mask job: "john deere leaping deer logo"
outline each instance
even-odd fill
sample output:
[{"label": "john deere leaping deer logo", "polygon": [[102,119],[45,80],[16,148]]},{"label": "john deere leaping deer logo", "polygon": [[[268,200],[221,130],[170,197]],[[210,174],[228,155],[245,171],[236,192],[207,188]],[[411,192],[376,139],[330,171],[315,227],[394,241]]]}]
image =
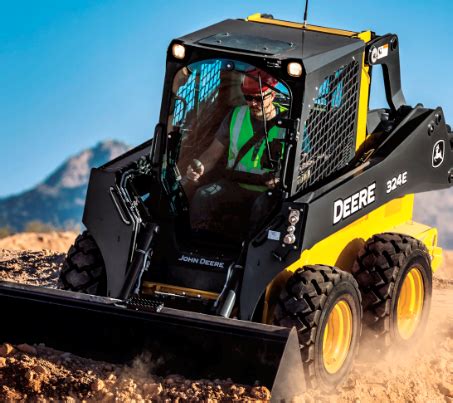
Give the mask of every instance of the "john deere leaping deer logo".
[{"label": "john deere leaping deer logo", "polygon": [[444,140],[439,140],[434,146],[433,151],[432,162],[432,166],[435,168],[439,167],[443,162],[444,161],[445,151],[445,144]]}]

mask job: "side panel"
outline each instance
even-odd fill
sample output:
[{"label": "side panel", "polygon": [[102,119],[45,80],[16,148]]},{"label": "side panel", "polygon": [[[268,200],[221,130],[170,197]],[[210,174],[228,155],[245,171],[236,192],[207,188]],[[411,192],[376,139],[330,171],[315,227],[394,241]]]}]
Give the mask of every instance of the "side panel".
[{"label": "side panel", "polygon": [[[409,114],[404,122],[384,141],[372,160],[327,183],[320,188],[284,205],[278,217],[249,246],[241,294],[240,319],[250,319],[260,299],[271,282],[283,271],[289,267],[293,269],[307,263],[327,263],[344,267],[352,265],[351,258],[361,247],[364,241],[374,234],[391,230],[411,220],[413,196],[407,196],[415,193],[451,187],[451,172],[453,168],[453,152],[441,109],[431,110],[417,108]],[[283,244],[283,238],[288,229],[288,209],[296,209],[300,211],[301,218],[295,229],[296,242],[290,246]],[[313,250],[311,258],[301,255],[303,251],[312,249],[335,233],[342,234],[342,242],[332,238],[326,241],[328,246]],[[433,164],[439,141],[444,145],[444,157],[440,165]],[[434,258],[439,252],[433,244],[432,254]],[[337,261],[344,258],[344,262]]]},{"label": "side panel", "polygon": [[300,259],[285,270],[292,272],[306,265],[317,264],[324,264],[338,267],[344,270],[349,271],[364,243],[375,234],[387,232],[394,232],[408,235],[416,238],[424,242],[431,256],[433,271],[437,270],[441,262],[441,249],[437,247],[437,230],[412,221],[414,195],[408,195],[389,202],[344,228],[319,242],[310,249],[304,251]]},{"label": "side panel", "polygon": [[93,169],[90,176],[90,180],[87,195],[83,221],[88,230],[94,238],[100,250],[104,260],[107,274],[107,295],[114,298],[118,297],[124,282],[127,268],[129,264],[128,259],[132,245],[133,235],[133,227],[131,223],[128,224],[123,221],[111,197],[110,189],[115,188],[116,184],[115,174],[101,169]]},{"label": "side panel", "polygon": [[134,237],[134,229],[132,223],[128,222],[129,217],[126,209],[122,204],[116,192],[112,191],[117,185],[117,175],[130,164],[142,157],[150,154],[151,142],[147,142],[99,168],[95,168],[91,172],[83,218],[83,223],[94,238],[102,254],[106,267],[108,296],[117,298],[123,286],[127,269],[129,265],[129,259]]},{"label": "side panel", "polygon": [[[450,173],[453,168],[453,153],[441,108],[434,110],[414,110],[401,125],[383,143],[372,160],[310,194],[305,195],[297,201],[308,204],[303,243],[303,249],[310,249],[323,239],[353,223],[393,200],[409,194],[441,189],[450,187]],[[435,159],[439,144],[443,145],[443,158],[440,164],[436,166]],[[433,123],[437,118],[438,124]]]}]

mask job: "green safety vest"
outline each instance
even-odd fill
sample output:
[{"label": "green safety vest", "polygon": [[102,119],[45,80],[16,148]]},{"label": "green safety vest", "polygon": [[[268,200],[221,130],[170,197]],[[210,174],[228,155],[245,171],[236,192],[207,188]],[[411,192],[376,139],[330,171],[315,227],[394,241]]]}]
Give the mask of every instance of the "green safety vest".
[{"label": "green safety vest", "polygon": [[[245,105],[236,107],[233,111],[230,127],[230,136],[228,158],[227,168],[236,171],[260,176],[271,171],[270,169],[262,168],[261,161],[263,154],[266,150],[266,143],[263,132],[263,138],[256,143],[241,159],[234,168],[235,163],[239,152],[242,148],[249,140],[254,133],[250,113],[250,108]],[[269,143],[275,139],[283,139],[285,129],[274,126],[268,131],[268,137]],[[262,191],[267,190],[265,186],[254,185],[241,183],[239,185],[246,189],[256,191]],[[286,108],[276,105],[280,112],[284,112]],[[259,145],[258,152],[254,149]]]}]

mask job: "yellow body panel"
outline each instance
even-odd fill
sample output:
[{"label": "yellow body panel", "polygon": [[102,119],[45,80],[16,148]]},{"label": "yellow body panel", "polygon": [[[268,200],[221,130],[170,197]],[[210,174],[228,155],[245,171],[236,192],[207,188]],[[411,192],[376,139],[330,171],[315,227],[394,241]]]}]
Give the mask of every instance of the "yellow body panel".
[{"label": "yellow body panel", "polygon": [[355,37],[359,34],[356,32],[332,28],[322,27],[314,25],[293,22],[268,18],[263,18],[260,13],[256,13],[246,18],[246,21],[256,22],[275,25],[284,26],[292,28],[304,29],[306,30],[326,33],[344,36],[351,37]]},{"label": "yellow body panel", "polygon": [[387,232],[393,232],[411,236],[423,242],[427,247],[431,260],[431,265],[433,273],[442,265],[442,249],[437,246],[437,229],[412,221],[414,199],[414,195],[408,195],[389,202],[319,242],[310,249],[302,252],[299,260],[289,266],[272,281],[266,289],[263,313],[262,319],[263,323],[270,323],[273,313],[273,309],[277,298],[292,273],[303,266],[319,264],[333,266],[349,272],[366,241],[374,235]]},{"label": "yellow body panel", "polygon": [[293,272],[305,265],[316,264],[324,264],[338,267],[344,270],[350,270],[359,251],[367,240],[376,234],[387,232],[394,232],[408,235],[421,240],[427,247],[432,259],[433,270],[437,270],[441,262],[441,248],[437,247],[437,230],[424,225],[413,222],[412,218],[414,195],[407,196],[393,200],[382,206],[351,224],[319,242],[310,249],[303,251],[299,260],[285,270]]},{"label": "yellow body panel", "polygon": [[[358,121],[357,126],[356,151],[360,147],[365,140],[367,135],[367,121],[370,89],[371,83],[370,68],[368,64],[366,64],[365,57],[365,52],[362,57],[362,66],[361,81],[359,97]],[[372,35],[371,31],[366,31],[359,34],[358,38],[362,39],[366,43],[372,40]]]}]

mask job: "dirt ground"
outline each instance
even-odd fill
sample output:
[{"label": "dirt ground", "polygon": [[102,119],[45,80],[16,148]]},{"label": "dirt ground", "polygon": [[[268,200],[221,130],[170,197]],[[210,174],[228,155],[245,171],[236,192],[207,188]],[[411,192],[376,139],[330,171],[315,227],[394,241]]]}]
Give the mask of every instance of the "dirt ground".
[{"label": "dirt ground", "polygon": [[[176,375],[160,379],[149,374],[149,357],[141,357],[129,366],[120,366],[84,359],[40,345],[34,346],[27,345],[11,346],[0,339],[0,400],[75,401],[85,400],[118,401],[266,401],[271,395],[265,387],[237,385],[228,380],[189,380]],[[311,391],[293,400],[303,402],[369,402],[374,401],[453,402],[453,252],[447,252],[445,258],[446,264],[435,276],[432,311],[425,336],[419,345],[408,351],[393,351],[385,357],[378,356],[371,350],[363,349],[348,380],[334,395],[324,395],[316,391]],[[6,245],[7,249],[0,249],[0,279],[51,287],[55,286],[60,266],[64,258],[64,253],[53,253],[48,249],[39,251],[39,242],[34,244],[35,251],[13,251],[12,245]],[[368,343],[365,339],[362,344]]]},{"label": "dirt ground", "polygon": [[42,250],[51,250],[54,252],[59,252],[63,253],[67,252],[69,248],[75,240],[77,233],[69,231],[63,232],[52,231],[47,233],[20,233],[9,236],[0,240],[0,249],[41,251]]}]

